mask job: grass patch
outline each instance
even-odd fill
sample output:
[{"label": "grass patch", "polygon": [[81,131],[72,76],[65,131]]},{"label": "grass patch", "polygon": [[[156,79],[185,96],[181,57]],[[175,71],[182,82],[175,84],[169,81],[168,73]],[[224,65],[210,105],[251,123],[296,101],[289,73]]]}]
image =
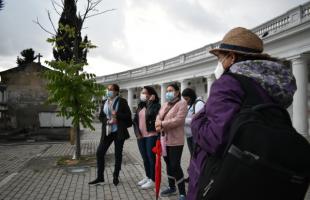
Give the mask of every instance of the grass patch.
[{"label": "grass patch", "polygon": [[72,156],[62,156],[57,159],[57,166],[89,166],[96,166],[96,157],[94,156],[81,156],[81,157],[78,161],[77,159],[75,160],[72,159]]}]

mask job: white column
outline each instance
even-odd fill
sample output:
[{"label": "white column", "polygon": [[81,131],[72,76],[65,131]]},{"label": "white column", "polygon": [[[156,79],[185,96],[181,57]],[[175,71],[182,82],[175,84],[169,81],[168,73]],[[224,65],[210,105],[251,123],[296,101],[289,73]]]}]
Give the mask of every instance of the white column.
[{"label": "white column", "polygon": [[161,95],[160,93],[161,97],[160,95],[161,99],[161,105],[163,105],[166,101],[165,96],[167,84],[166,83],[162,83],[160,84],[161,88]]},{"label": "white column", "polygon": [[308,71],[306,62],[305,58],[304,58],[300,56],[298,57],[293,59],[292,61],[292,65],[293,73],[296,79],[297,89],[297,90],[294,95],[293,106],[293,125],[299,133],[305,136],[308,136],[308,116],[307,97],[308,75]]},{"label": "white column", "polygon": [[211,88],[212,85],[215,80],[215,78],[214,74],[211,74],[207,76],[207,88],[208,86],[207,91],[207,99],[209,97]]},{"label": "white column", "polygon": [[128,97],[127,98],[129,107],[132,113],[134,112],[133,109],[133,102],[134,88],[127,88],[128,93]]},{"label": "white column", "polygon": [[187,89],[188,83],[188,81],[186,80],[179,80],[181,86],[180,90],[181,94],[186,87]]}]

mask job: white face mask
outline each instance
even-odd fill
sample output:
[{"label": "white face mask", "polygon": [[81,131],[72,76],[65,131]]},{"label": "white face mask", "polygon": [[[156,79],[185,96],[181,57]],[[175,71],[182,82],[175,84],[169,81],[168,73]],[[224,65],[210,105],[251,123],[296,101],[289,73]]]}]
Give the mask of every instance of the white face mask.
[{"label": "white face mask", "polygon": [[224,69],[222,62],[225,62],[223,61],[227,58],[225,56],[223,60],[222,58],[222,61],[219,60],[216,68],[214,72],[216,80],[217,79],[218,79],[222,76],[225,71],[225,67]]},{"label": "white face mask", "polygon": [[142,102],[146,102],[147,100],[147,98],[145,94],[140,94],[140,99]]},{"label": "white face mask", "polygon": [[225,70],[221,61],[218,61],[218,64],[214,72],[216,80],[217,79],[219,79],[225,71]]}]

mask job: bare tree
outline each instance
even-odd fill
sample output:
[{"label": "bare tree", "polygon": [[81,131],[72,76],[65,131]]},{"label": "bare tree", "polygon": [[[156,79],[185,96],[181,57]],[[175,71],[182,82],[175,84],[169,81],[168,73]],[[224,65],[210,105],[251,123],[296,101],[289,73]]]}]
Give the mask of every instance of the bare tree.
[{"label": "bare tree", "polygon": [[[96,8],[102,3],[103,0],[86,0],[86,5],[83,11],[82,12],[78,11],[77,16],[80,20],[80,23],[76,22],[76,27],[81,31],[83,28],[84,23],[86,19],[109,12],[114,10],[116,9],[110,9],[102,11],[100,11]],[[57,35],[57,31],[55,27],[54,23],[51,18],[51,12],[47,9],[47,14],[50,22],[53,28],[52,32],[46,28],[40,23],[39,19],[34,20],[32,21],[36,24],[43,30],[49,34],[53,36]],[[60,3],[55,0],[51,0],[51,3],[55,13],[61,16],[61,13],[64,9],[65,1],[67,0],[60,0]],[[75,0],[73,1],[77,4],[80,0]],[[0,0],[1,3],[2,0]]]}]

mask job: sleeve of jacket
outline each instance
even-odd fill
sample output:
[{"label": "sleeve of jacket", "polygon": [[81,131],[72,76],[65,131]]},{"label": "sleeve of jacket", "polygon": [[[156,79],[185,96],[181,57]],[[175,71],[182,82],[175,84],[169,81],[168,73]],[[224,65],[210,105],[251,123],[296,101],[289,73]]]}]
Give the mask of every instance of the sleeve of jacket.
[{"label": "sleeve of jacket", "polygon": [[153,105],[153,109],[149,109],[148,112],[149,112],[148,115],[151,116],[155,116],[154,119],[155,121],[156,119],[156,117],[161,107],[162,106],[158,103],[154,103]]},{"label": "sleeve of jacket", "polygon": [[106,101],[105,99],[102,103],[101,108],[100,106],[99,118],[100,122],[103,122],[101,123],[106,124],[106,120],[107,120],[105,113],[103,112],[103,108]]},{"label": "sleeve of jacket", "polygon": [[141,132],[140,134],[139,125],[139,119],[138,114],[138,110],[137,108],[135,115],[134,114],[133,125],[133,129],[136,136],[137,137],[142,136]]},{"label": "sleeve of jacket", "polygon": [[222,144],[226,142],[230,126],[234,117],[240,110],[244,93],[239,82],[231,76],[227,75],[223,75],[220,79],[216,80],[212,85],[209,98],[203,109],[192,119],[191,127],[194,139],[198,144],[198,146],[207,152],[211,154],[215,153],[219,148]]},{"label": "sleeve of jacket", "polygon": [[132,125],[132,118],[130,109],[126,99],[121,98],[119,104],[120,102],[119,108],[121,108],[117,113],[117,120],[124,121],[130,121]]},{"label": "sleeve of jacket", "polygon": [[164,130],[167,129],[172,129],[181,125],[184,125],[185,121],[185,118],[187,114],[187,105],[186,101],[182,100],[178,103],[179,105],[179,107],[175,117],[171,119],[169,119],[162,121],[162,126]]}]

